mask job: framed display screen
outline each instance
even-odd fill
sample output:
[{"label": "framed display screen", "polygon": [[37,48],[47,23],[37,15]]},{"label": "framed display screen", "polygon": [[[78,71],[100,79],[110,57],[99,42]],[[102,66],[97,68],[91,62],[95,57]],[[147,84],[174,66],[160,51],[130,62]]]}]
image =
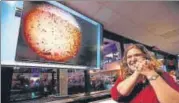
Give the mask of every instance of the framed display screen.
[{"label": "framed display screen", "polygon": [[19,34],[17,44],[15,59],[16,61],[25,62],[50,63],[80,66],[86,66],[91,67],[100,68],[101,62],[101,52],[100,48],[102,40],[102,29],[101,24],[63,5],[58,2],[54,1],[26,1],[23,4],[23,8],[22,13]]}]

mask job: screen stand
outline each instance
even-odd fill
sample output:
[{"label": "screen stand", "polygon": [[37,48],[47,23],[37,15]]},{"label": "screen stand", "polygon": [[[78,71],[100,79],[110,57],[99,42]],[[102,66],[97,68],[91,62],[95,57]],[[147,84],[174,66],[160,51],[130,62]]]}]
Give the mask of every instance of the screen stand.
[{"label": "screen stand", "polygon": [[89,70],[84,70],[85,82],[85,95],[90,95],[91,84],[90,83],[90,75]]}]

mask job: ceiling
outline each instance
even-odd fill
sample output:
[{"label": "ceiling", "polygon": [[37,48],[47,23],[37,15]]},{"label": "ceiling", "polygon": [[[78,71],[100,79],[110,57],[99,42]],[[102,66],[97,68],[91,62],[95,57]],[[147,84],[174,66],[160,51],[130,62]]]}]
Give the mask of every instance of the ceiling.
[{"label": "ceiling", "polygon": [[175,1],[176,2],[164,1],[139,1],[109,1],[105,0],[101,1],[96,0],[88,1],[69,1],[71,0],[62,2],[63,4],[68,6],[81,13],[103,24],[104,28],[104,29],[134,40],[147,45],[151,46],[155,46],[159,48],[161,50],[175,55],[179,53],[179,2]]}]

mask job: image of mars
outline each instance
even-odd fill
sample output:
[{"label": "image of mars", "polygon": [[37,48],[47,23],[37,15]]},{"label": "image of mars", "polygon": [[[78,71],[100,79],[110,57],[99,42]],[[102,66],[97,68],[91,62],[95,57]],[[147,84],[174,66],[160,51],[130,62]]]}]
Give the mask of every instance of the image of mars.
[{"label": "image of mars", "polygon": [[73,58],[78,54],[81,44],[82,34],[79,26],[75,19],[74,20],[73,16],[59,8],[49,5],[47,5],[43,4],[45,5],[40,5],[35,8],[34,8],[29,11],[24,15],[23,24],[24,28],[23,28],[25,40],[30,48],[41,57],[52,61],[65,62]]}]

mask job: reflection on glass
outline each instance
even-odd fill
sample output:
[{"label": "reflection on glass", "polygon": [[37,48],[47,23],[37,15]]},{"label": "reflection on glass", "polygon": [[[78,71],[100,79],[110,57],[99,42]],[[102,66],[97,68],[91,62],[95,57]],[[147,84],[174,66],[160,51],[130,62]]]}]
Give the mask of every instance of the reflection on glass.
[{"label": "reflection on glass", "polygon": [[115,61],[116,63],[120,61],[121,57],[121,51],[120,42],[115,41],[108,39],[104,38],[103,45],[103,70],[112,69],[114,68],[109,68],[111,64],[113,64]]},{"label": "reflection on glass", "polygon": [[82,70],[69,70],[68,73],[68,95],[76,94],[79,93],[83,93],[85,88],[85,84],[84,71]]},{"label": "reflection on glass", "polygon": [[55,73],[56,74],[55,70],[51,69],[47,69],[43,68],[44,69],[36,68],[14,68],[13,76],[12,79],[11,92],[10,101],[13,101],[26,100],[38,98],[45,97],[49,95],[57,93],[57,82],[54,77]]},{"label": "reflection on glass", "polygon": [[95,91],[106,90],[110,90],[116,80],[118,76],[118,72],[116,71],[104,71],[106,70],[92,71],[91,69],[90,73],[90,77],[91,83],[90,81],[91,87],[91,91]]}]

